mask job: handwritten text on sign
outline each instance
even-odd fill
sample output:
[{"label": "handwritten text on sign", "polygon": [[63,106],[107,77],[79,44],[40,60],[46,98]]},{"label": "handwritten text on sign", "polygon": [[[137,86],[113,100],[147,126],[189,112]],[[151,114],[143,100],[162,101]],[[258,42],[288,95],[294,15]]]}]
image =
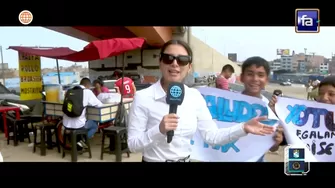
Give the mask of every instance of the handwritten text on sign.
[{"label": "handwritten text on sign", "polygon": [[335,110],[334,105],[325,104],[314,102],[308,101],[304,101],[302,106],[301,103],[303,102],[300,100],[284,98],[279,98],[278,104],[276,104],[276,111],[279,117],[287,128],[291,130],[287,136],[291,137],[294,136],[298,136],[307,146],[318,161],[322,162],[331,161],[335,161],[335,157],[333,153],[334,142],[335,134],[334,115],[333,111]]},{"label": "handwritten text on sign", "polygon": [[[245,101],[228,99],[227,97],[218,97],[211,95],[203,95],[203,96],[205,100],[208,105],[208,108],[213,118],[213,119],[217,119],[218,121],[231,122],[235,122],[239,123],[241,122],[245,122],[259,115],[263,116],[267,116],[268,112],[267,107],[264,106],[264,104],[256,104],[258,103],[251,104]],[[230,107],[231,102],[232,104],[232,108]]]},{"label": "handwritten text on sign", "polygon": [[30,55],[23,53],[19,52],[19,65],[20,87],[20,99],[23,100],[30,100],[41,99],[42,95],[41,96],[42,86],[41,64],[40,57],[38,56]]},{"label": "handwritten text on sign", "polygon": [[[238,93],[207,87],[205,88],[199,88],[199,90],[203,96],[207,104],[207,106],[214,120],[219,128],[228,128],[242,122],[245,122],[257,116],[264,116],[268,115],[268,110],[264,102],[260,99],[243,95]],[[249,135],[238,140],[233,141],[224,145],[210,146],[204,142],[199,133],[197,133],[191,142],[193,146],[192,153],[192,158],[197,160],[204,161],[257,161],[274,143],[271,135],[262,137],[262,136]],[[277,124],[277,120],[263,122],[271,125]]]}]

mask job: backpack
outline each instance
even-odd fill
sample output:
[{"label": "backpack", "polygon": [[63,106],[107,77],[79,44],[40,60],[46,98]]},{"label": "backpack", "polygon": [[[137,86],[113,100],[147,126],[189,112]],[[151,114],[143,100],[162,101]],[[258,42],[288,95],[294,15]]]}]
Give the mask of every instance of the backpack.
[{"label": "backpack", "polygon": [[83,101],[84,89],[79,86],[75,86],[74,88],[70,89],[66,92],[62,108],[63,113],[67,115],[69,117],[73,118],[81,116],[82,113],[85,108],[83,104]]}]

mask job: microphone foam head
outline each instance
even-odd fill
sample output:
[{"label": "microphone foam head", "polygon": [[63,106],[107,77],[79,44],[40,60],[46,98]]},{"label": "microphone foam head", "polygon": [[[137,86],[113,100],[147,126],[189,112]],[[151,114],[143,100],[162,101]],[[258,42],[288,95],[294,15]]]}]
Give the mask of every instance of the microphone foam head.
[{"label": "microphone foam head", "polygon": [[169,104],[181,105],[183,101],[184,97],[184,84],[176,82],[171,82],[169,86],[167,92],[166,103]]}]

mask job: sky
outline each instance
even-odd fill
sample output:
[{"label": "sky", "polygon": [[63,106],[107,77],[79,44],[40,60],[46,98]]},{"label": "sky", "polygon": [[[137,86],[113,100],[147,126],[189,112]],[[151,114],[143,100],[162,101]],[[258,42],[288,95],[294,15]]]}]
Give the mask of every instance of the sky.
[{"label": "sky", "polygon": [[[59,47],[68,47],[74,50],[79,51],[83,49],[88,43],[84,41],[50,30],[42,27],[0,27],[0,45],[2,46],[4,63],[8,63],[10,68],[18,68],[18,55],[17,51],[11,50],[6,50],[10,46],[24,46]],[[48,58],[41,58],[41,64],[42,68],[51,68],[56,67],[56,60]],[[74,63],[70,61],[59,60],[59,66],[67,67],[73,65]],[[85,64],[83,61],[83,65],[87,66],[87,61]]]},{"label": "sky", "polygon": [[[335,52],[335,27],[321,27],[320,33],[314,34],[303,34],[295,33],[294,27],[192,27],[192,31],[193,35],[200,39],[224,55],[231,53],[237,53],[238,61],[242,61],[252,56],[260,56],[270,61],[278,57],[276,54],[276,49],[290,49],[291,52],[300,53],[304,52],[304,48],[307,48],[307,54],[312,53],[316,55],[322,55],[328,58]],[[0,44],[3,49],[3,58],[5,63],[9,63],[10,68],[18,68],[18,55],[16,51],[6,49],[10,46],[36,46],[59,47],[69,47],[74,50],[79,51],[89,43],[42,27],[0,27]],[[56,60],[42,57],[42,68],[51,68],[56,66]],[[74,64],[73,62],[59,60],[60,66],[70,66]],[[81,63],[86,67],[88,63]]]},{"label": "sky", "polygon": [[223,54],[227,55],[229,53],[237,53],[238,60],[242,61],[252,56],[260,56],[268,60],[272,60],[278,57],[276,54],[276,49],[290,49],[290,54],[293,50],[297,53],[303,53],[305,48],[307,48],[307,54],[311,53],[315,53],[315,55],[322,55],[328,58],[330,58],[333,52],[335,55],[335,27],[321,27],[320,33],[309,34],[307,33],[295,33],[295,27],[198,27],[193,27],[192,32],[199,38]]}]

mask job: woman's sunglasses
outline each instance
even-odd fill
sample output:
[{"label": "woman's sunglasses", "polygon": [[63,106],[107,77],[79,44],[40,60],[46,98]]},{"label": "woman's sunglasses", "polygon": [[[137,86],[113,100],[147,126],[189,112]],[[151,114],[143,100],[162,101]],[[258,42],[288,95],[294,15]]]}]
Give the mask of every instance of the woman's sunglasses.
[{"label": "woman's sunglasses", "polygon": [[182,55],[175,56],[173,55],[162,53],[161,52],[161,57],[160,57],[162,62],[165,64],[172,64],[174,61],[175,60],[177,61],[178,65],[182,66],[186,66],[187,65],[191,62],[191,58],[190,56]]}]

